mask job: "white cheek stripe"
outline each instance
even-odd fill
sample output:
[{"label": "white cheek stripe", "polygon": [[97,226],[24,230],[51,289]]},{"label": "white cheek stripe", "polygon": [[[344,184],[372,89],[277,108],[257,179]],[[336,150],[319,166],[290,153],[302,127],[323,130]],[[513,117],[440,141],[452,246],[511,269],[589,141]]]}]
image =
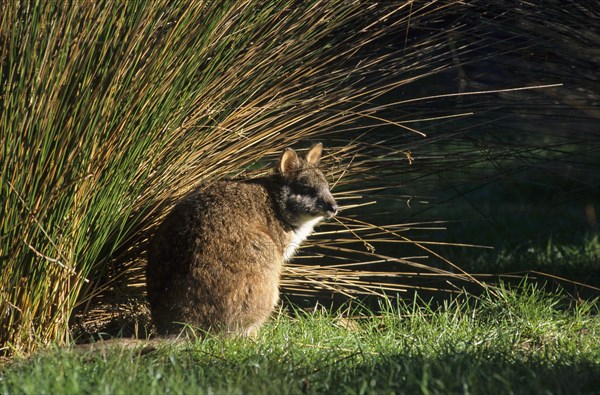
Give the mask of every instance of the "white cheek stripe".
[{"label": "white cheek stripe", "polygon": [[320,216],[309,220],[299,227],[299,228],[292,232],[292,238],[284,253],[284,260],[287,262],[292,258],[302,242],[312,233],[314,228],[324,217]]}]

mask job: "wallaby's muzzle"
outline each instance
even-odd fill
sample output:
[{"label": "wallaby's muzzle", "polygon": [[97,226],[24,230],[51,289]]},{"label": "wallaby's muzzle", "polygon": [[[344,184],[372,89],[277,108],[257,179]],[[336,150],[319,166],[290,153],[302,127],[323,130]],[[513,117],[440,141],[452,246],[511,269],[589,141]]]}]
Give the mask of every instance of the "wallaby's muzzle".
[{"label": "wallaby's muzzle", "polygon": [[332,217],[336,215],[338,210],[338,205],[335,203],[328,208],[327,213],[329,217]]},{"label": "wallaby's muzzle", "polygon": [[324,201],[322,204],[323,210],[325,213],[327,217],[332,217],[336,215],[338,210],[338,206],[333,197],[331,201]]}]

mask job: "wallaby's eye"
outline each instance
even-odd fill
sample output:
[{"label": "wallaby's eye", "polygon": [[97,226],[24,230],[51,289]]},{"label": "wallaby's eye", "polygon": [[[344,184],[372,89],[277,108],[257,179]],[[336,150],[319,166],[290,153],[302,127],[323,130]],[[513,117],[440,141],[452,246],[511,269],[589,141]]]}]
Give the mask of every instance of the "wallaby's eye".
[{"label": "wallaby's eye", "polygon": [[298,194],[296,195],[311,196],[316,196],[317,194],[317,189],[311,186],[303,184],[296,184],[292,189],[293,193]]},{"label": "wallaby's eye", "polygon": [[304,189],[304,195],[312,196],[316,196],[317,194],[317,189],[313,187],[307,186]]}]

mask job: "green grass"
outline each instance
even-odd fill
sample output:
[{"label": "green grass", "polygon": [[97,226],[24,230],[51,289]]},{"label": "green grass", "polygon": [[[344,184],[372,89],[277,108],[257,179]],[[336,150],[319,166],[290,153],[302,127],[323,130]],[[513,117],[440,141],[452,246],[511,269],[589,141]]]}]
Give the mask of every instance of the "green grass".
[{"label": "green grass", "polygon": [[348,321],[340,319],[338,313],[319,310],[292,316],[280,314],[262,330],[256,340],[224,340],[213,338],[185,344],[159,346],[156,350],[144,353],[137,350],[110,349],[107,353],[95,352],[82,354],[64,349],[53,349],[37,353],[28,359],[13,359],[0,375],[0,393],[127,393],[229,393],[345,393],[417,393],[440,394],[463,393],[484,394],[591,393],[600,389],[599,302],[585,302],[567,310],[565,297],[546,294],[534,287],[526,285],[516,289],[501,288],[480,298],[466,297],[436,309],[424,303],[397,303],[389,301],[382,305],[382,313]]}]

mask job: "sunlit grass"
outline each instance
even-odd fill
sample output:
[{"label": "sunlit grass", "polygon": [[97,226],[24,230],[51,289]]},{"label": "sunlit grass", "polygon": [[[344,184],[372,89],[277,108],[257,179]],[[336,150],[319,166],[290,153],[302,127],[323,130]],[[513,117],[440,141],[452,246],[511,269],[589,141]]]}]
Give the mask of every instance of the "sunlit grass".
[{"label": "sunlit grass", "polygon": [[561,296],[547,294],[528,284],[519,289],[502,288],[494,295],[488,294],[478,298],[462,294],[463,298],[436,308],[421,300],[402,302],[383,299],[379,313],[369,313],[360,306],[346,306],[342,311],[327,311],[319,308],[290,316],[282,313],[263,328],[256,339],[209,339],[188,343],[155,345],[131,349],[111,348],[82,354],[73,350],[57,349],[41,352],[26,360],[13,360],[0,375],[0,393],[85,393],[89,392],[126,393],[328,393],[337,394],[360,393],[429,393],[433,394],[468,393],[504,394],[559,393],[591,393],[598,388],[600,373],[600,351],[597,345],[600,327],[598,302],[584,302],[572,309],[565,309],[566,300]]}]

